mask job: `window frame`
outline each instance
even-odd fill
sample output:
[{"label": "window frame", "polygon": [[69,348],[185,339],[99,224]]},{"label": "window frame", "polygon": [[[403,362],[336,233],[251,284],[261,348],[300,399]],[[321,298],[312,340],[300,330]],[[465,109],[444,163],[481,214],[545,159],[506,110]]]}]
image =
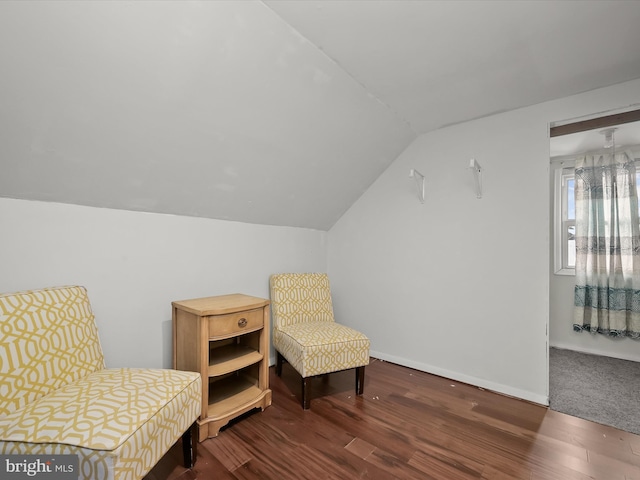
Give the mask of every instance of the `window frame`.
[{"label": "window frame", "polygon": [[568,219],[568,206],[567,181],[575,178],[574,169],[575,162],[564,161],[555,166],[554,181],[554,274],[559,275],[575,275],[575,266],[568,266],[568,228],[575,225],[575,219]]}]

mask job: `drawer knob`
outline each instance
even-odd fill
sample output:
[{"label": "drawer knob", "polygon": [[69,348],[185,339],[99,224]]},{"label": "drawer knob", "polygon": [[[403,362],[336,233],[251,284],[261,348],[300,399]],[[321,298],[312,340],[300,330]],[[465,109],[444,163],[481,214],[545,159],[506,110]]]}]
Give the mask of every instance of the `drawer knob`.
[{"label": "drawer knob", "polygon": [[246,318],[240,318],[238,321],[238,327],[242,328],[246,326],[247,325],[247,321]]}]

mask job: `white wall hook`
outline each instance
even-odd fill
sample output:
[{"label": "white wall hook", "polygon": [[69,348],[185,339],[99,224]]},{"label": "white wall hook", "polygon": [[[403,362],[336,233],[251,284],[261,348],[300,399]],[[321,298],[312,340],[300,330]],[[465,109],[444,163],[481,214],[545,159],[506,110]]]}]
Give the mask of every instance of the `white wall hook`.
[{"label": "white wall hook", "polygon": [[418,197],[421,203],[424,203],[425,197],[425,177],[421,173],[414,169],[411,169],[409,175],[410,178],[415,178],[418,189]]},{"label": "white wall hook", "polygon": [[476,189],[476,194],[478,199],[482,198],[482,168],[476,160],[471,158],[469,167],[472,171],[474,178]]}]

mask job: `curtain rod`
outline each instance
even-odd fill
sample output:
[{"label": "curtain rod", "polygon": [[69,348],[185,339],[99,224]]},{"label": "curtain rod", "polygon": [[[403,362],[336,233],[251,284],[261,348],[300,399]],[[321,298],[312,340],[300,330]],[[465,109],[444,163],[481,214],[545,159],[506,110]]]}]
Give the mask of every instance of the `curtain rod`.
[{"label": "curtain rod", "polygon": [[[591,150],[573,153],[565,155],[558,155],[550,158],[550,163],[553,163],[569,161],[578,157],[586,155],[598,155],[602,154],[611,153],[610,149],[601,148]],[[622,153],[630,151],[635,161],[640,159],[640,145],[630,145],[628,146],[616,146],[616,153]]]}]

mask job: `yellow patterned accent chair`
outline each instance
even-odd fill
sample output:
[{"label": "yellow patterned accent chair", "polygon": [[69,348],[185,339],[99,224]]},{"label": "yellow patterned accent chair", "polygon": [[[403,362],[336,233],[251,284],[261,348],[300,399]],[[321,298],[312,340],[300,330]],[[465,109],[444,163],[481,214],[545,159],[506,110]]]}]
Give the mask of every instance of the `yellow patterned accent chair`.
[{"label": "yellow patterned accent chair", "polygon": [[287,361],[302,376],[302,406],[305,410],[310,408],[309,389],[308,379],[317,376],[349,369],[355,369],[355,387],[357,396],[363,394],[365,366],[369,364],[369,354],[370,342],[365,334],[335,322],[328,276],[322,273],[283,273],[270,276],[270,292],[273,322],[273,344],[276,351],[276,375],[281,376],[283,360]]},{"label": "yellow patterned accent chair", "polygon": [[97,329],[86,290],[82,287],[69,286],[0,295],[0,454],[39,455],[78,455],[79,479],[94,480],[117,480],[142,479],[174,443],[182,437],[185,465],[190,469],[196,460],[195,422],[200,412],[202,386],[200,373],[162,369],[128,368],[106,369]]}]

